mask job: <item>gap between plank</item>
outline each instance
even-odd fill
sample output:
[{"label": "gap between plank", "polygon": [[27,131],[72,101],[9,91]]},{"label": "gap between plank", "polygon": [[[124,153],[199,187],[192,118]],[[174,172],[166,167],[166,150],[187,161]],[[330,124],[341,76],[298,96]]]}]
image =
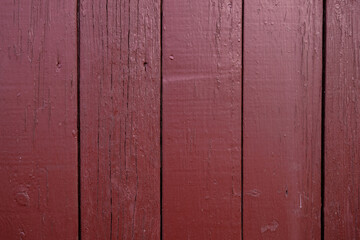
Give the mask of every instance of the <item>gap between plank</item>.
[{"label": "gap between plank", "polygon": [[321,239],[324,240],[324,227],[325,229],[324,222],[324,214],[325,192],[325,116],[326,84],[326,0],[323,0],[323,12],[322,35],[322,94],[321,99],[322,97],[321,110]]},{"label": "gap between plank", "polygon": [[241,239],[243,240],[244,238],[244,230],[243,226],[244,226],[243,222],[244,220],[243,215],[244,206],[243,208],[244,200],[244,169],[243,171],[244,165],[244,147],[244,116],[244,18],[245,10],[244,8],[245,4],[245,0],[243,0],[242,3],[242,16],[241,25],[242,23],[241,30],[242,31],[241,36],[242,40],[241,45]]},{"label": "gap between plank", "polygon": [[162,140],[163,134],[163,0],[160,0],[160,240],[164,239],[163,238],[163,138]]},{"label": "gap between plank", "polygon": [[76,7],[76,37],[77,59],[77,141],[77,160],[78,168],[77,166],[78,180],[78,239],[81,240],[81,145],[80,136],[81,138],[80,131],[81,131],[80,126],[80,111],[81,107],[80,102],[80,52],[80,0],[77,0]]}]

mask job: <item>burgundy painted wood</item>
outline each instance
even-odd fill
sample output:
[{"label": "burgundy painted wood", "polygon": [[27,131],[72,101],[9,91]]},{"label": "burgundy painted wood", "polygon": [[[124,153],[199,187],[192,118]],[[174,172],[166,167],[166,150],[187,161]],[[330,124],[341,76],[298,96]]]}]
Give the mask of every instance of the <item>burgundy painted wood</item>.
[{"label": "burgundy painted wood", "polygon": [[76,1],[32,0],[34,1],[5,0],[1,2],[0,19],[0,153],[0,239],[8,240],[17,239],[59,239],[77,239],[78,234],[77,153],[77,112],[76,35]]},{"label": "burgundy painted wood", "polygon": [[164,239],[240,239],[241,235],[241,49],[242,5],[241,1],[209,1],[205,0],[191,1],[165,0],[163,4],[163,235]]},{"label": "burgundy painted wood", "polygon": [[337,1],[333,0],[327,0],[327,7],[326,79],[325,126],[325,207],[324,211],[325,219],[325,239],[360,239],[360,204],[359,200],[360,194],[360,100],[360,8],[360,2],[356,1],[344,0]]},{"label": "burgundy painted wood", "polygon": [[[94,239],[207,239],[321,239],[321,202],[324,202],[324,239],[360,239],[360,81],[360,2],[352,0],[326,0],[326,84],[322,86],[323,0],[262,0],[254,1],[208,0],[185,1],[179,0],[79,0],[79,10],[76,1],[42,0],[2,0],[0,19],[0,239]],[[321,199],[321,145],[324,139],[324,199]],[[322,87],[326,89],[324,106],[322,110]],[[76,123],[80,116],[80,134]]]},{"label": "burgundy painted wood", "polygon": [[141,0],[137,1],[95,0],[93,1],[81,1],[80,18],[80,68],[81,170],[81,223],[82,239],[160,239],[160,69],[160,1]]},{"label": "burgundy painted wood", "polygon": [[244,183],[244,227],[243,231],[244,239],[320,239],[321,221],[321,107],[322,59],[322,1],[314,0],[280,0],[276,1],[249,1],[245,2],[244,31],[244,158]]}]

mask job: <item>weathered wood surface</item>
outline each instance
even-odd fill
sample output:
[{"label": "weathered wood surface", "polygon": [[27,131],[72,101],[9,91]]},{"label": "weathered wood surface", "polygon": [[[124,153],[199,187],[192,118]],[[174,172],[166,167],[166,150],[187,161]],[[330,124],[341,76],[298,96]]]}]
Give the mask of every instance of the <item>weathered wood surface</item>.
[{"label": "weathered wood surface", "polygon": [[80,5],[80,68],[81,170],[81,230],[83,239],[160,239],[160,69],[160,1],[147,0],[133,1],[100,0],[86,1],[81,0]]},{"label": "weathered wood surface", "polygon": [[241,235],[241,47],[242,5],[241,1],[188,1],[166,0],[163,4],[163,235],[164,239],[239,239]]},{"label": "weathered wood surface", "polygon": [[[163,239],[242,239],[302,239],[321,239],[321,121],[324,120],[324,239],[360,239],[359,211],[360,159],[359,69],[360,65],[360,2],[349,0],[326,0],[326,86],[322,86],[322,47],[323,1],[309,0],[245,1],[242,15],[242,1],[207,0],[189,1],[166,0],[162,2],[163,26],[161,26],[161,0],[107,0],[79,1],[79,23],[77,27],[77,1],[42,0],[22,1],[3,0],[0,12],[0,198],[0,239],[78,239],[80,223],[81,239],[160,239],[162,229]],[[324,119],[321,119],[322,87],[326,89]],[[244,50],[242,54],[242,16],[244,20]],[[163,155],[163,183],[160,175],[161,151]],[[78,159],[80,164],[80,197],[78,193]],[[77,131],[78,113],[80,117],[80,140]],[[242,59],[244,59],[244,76],[242,81]],[[161,80],[163,80],[163,94],[161,103]],[[81,63],[77,73],[77,57]],[[163,130],[161,150],[161,123]],[[242,149],[242,126],[244,140]],[[78,158],[78,143],[81,151]]]},{"label": "weathered wood surface", "polygon": [[0,17],[0,132],[0,239],[58,239],[59,235],[63,239],[77,239],[78,222],[77,187],[77,111],[76,36],[76,1],[33,0],[35,1],[3,0],[1,4]]},{"label": "weathered wood surface", "polygon": [[243,177],[244,191],[244,227],[243,231],[244,239],[320,239],[321,231],[321,104],[322,62],[322,1],[314,0],[280,0],[276,1],[245,1],[244,32],[244,157]]},{"label": "weathered wood surface", "polygon": [[325,239],[360,239],[360,188],[360,75],[360,2],[348,0],[327,0],[327,15],[326,64],[325,141],[325,207],[324,211],[325,229]]}]

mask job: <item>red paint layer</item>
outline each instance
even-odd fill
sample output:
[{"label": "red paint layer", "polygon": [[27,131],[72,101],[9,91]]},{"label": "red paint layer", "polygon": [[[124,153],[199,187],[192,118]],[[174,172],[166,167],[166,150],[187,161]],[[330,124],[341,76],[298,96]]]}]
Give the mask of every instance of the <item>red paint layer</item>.
[{"label": "red paint layer", "polygon": [[168,0],[163,2],[163,139],[163,239],[239,239],[241,235],[241,37],[241,1],[230,2],[201,0],[197,1],[186,1]]},{"label": "red paint layer", "polygon": [[249,1],[245,3],[244,34],[244,144],[244,239],[320,239],[321,175],[321,124],[322,40],[322,1],[314,0],[301,1],[297,0],[282,0],[278,1]]},{"label": "red paint layer", "polygon": [[75,1],[14,1],[6,0],[1,2],[0,19],[0,109],[0,180],[1,184],[0,193],[1,198],[0,211],[0,239],[59,239],[77,239],[78,222],[77,209],[77,163],[76,88],[77,84],[76,73],[76,6]]},{"label": "red paint layer", "polygon": [[360,107],[360,87],[359,83],[360,77],[360,2],[356,1],[342,0],[338,1],[330,0],[327,3],[327,24],[326,75],[325,150],[325,207],[324,211],[325,219],[325,239],[360,239],[360,226],[359,222],[360,210],[359,196],[360,174]]},{"label": "red paint layer", "polygon": [[80,17],[81,41],[80,49],[81,65],[80,91],[81,97],[81,209],[82,217],[81,227],[83,239],[160,239],[160,75],[160,1],[143,0],[139,1],[109,1],[96,0],[94,1],[81,1]]}]

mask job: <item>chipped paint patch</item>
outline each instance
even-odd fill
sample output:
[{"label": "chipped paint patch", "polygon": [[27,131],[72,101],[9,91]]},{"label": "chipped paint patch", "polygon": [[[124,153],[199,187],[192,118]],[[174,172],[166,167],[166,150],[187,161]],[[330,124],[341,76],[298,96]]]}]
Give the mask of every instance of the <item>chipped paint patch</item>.
[{"label": "chipped paint patch", "polygon": [[256,189],[251,189],[253,190],[248,191],[246,194],[253,197],[258,197],[262,194],[261,193],[260,191]]},{"label": "chipped paint patch", "polygon": [[269,230],[269,231],[273,232],[277,230],[275,229],[277,229],[279,225],[278,221],[274,220],[271,223],[265,226],[262,226],[261,229],[261,233],[264,233]]}]

